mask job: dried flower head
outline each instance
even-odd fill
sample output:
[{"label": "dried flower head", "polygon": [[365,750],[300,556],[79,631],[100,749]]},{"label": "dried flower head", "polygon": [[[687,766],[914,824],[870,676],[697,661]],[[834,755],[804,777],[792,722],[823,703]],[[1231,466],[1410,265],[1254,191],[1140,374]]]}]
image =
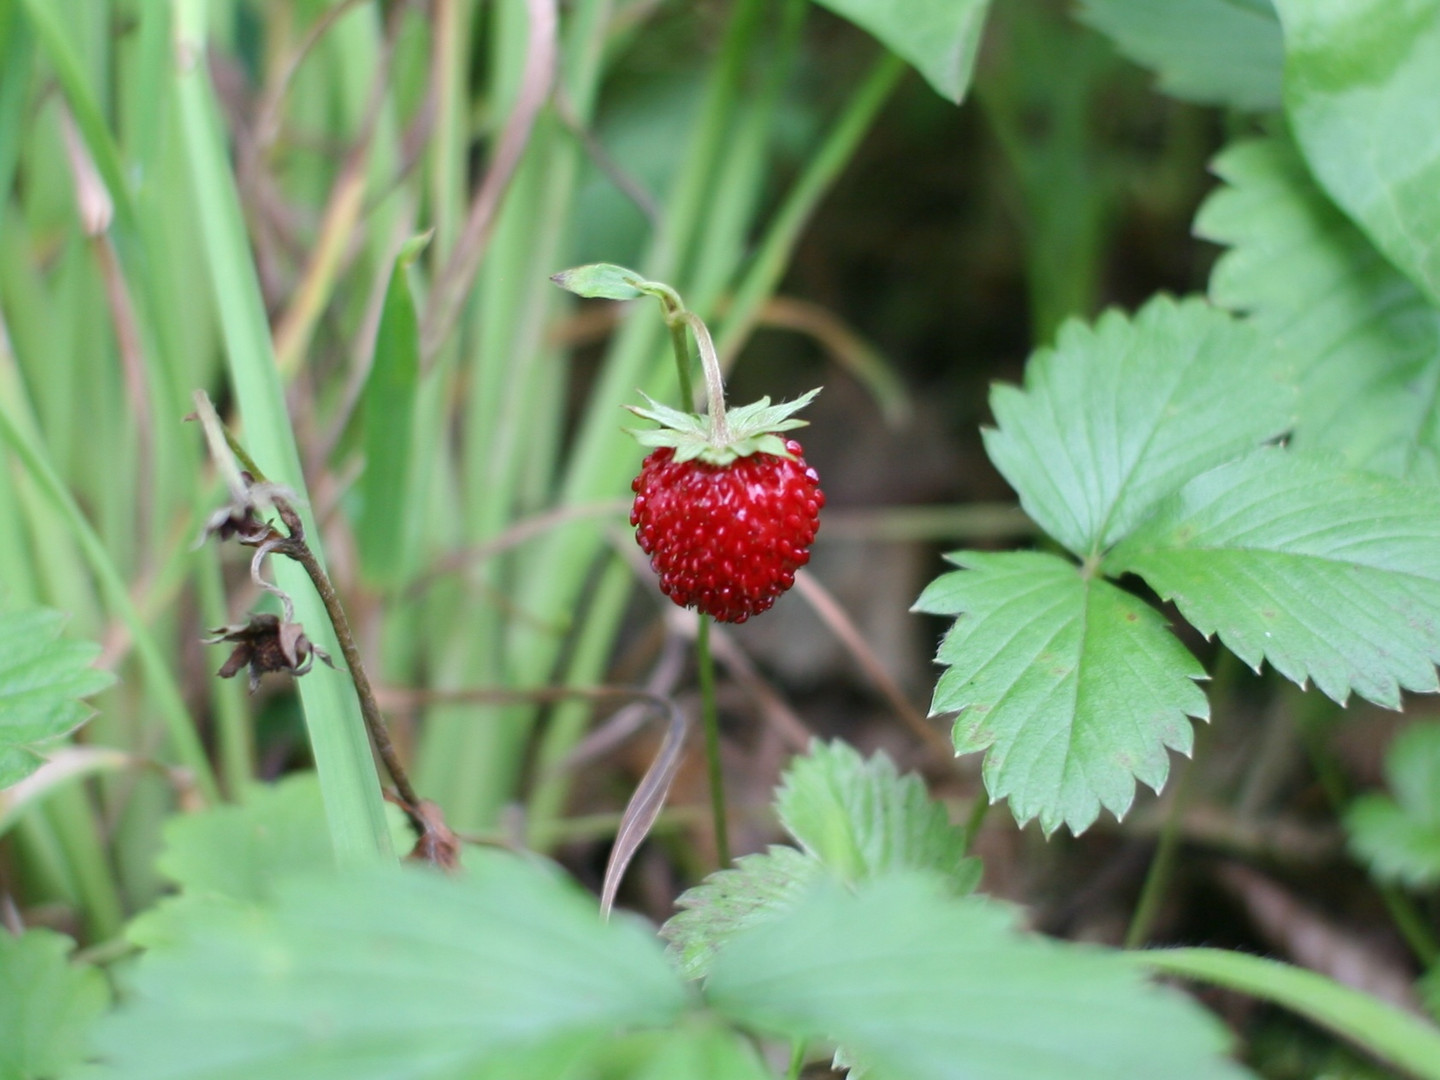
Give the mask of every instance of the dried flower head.
[{"label": "dried flower head", "polygon": [[253,614],[247,622],[214,629],[204,643],[211,644],[225,642],[235,644],[235,649],[216,674],[229,679],[248,666],[250,693],[258,688],[261,676],[270,672],[285,672],[297,676],[308,673],[317,657],[330,666],[334,666],[328,653],[310,641],[300,624],[269,613]]},{"label": "dried flower head", "polygon": [[223,541],[234,538],[244,545],[259,546],[273,539],[282,539],[283,535],[267,520],[270,512],[278,512],[292,535],[296,532],[291,519],[298,523],[298,517],[291,509],[291,504],[297,497],[291,489],[283,485],[266,482],[256,482],[250,473],[243,471],[239,474],[244,484],[232,494],[231,500],[210,515],[203,528],[200,543],[214,536]]}]

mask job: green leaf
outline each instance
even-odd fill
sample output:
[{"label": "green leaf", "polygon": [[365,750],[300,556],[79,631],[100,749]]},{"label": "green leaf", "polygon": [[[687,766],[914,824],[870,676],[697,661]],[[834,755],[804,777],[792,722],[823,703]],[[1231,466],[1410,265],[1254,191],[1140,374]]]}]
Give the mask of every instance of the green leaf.
[{"label": "green leaf", "polygon": [[1287,50],[1285,98],[1290,120],[1304,154],[1324,188],[1361,226],[1381,250],[1436,302],[1440,302],[1440,110],[1434,106],[1440,98],[1440,0],[1278,0]]},{"label": "green leaf", "polygon": [[828,876],[851,884],[902,869],[933,871],[959,895],[976,887],[982,869],[978,860],[965,857],[964,831],[951,824],[944,805],[930,798],[922,781],[914,775],[900,776],[893,762],[883,752],[866,759],[844,742],[824,743],[815,740],[806,755],[791,763],[776,801],[781,823],[805,851],[773,845],[767,853],[741,857],[733,869],[719,871],[679,897],[680,910],[662,929],[684,974],[691,978],[703,977],[720,946],[738,931],[773,918],[792,907],[817,879]]},{"label": "green leaf", "polygon": [[[276,883],[281,879],[331,865],[334,857],[324,816],[324,803],[318,779],[313,772],[294,773],[271,785],[256,784],[247,789],[243,803],[217,805],[198,812],[170,817],[163,830],[164,848],[157,862],[157,869],[186,892],[216,895],[259,904],[272,900]],[[397,811],[393,816],[403,827],[403,817]]]},{"label": "green leaf", "polygon": [[16,937],[0,930],[0,1076],[7,1080],[47,1080],[85,1059],[92,1025],[106,1007],[109,995],[104,977],[94,968],[70,964],[68,957],[74,943],[64,935],[37,929]]},{"label": "green leaf", "polygon": [[1278,138],[1246,141],[1224,151],[1213,167],[1227,184],[1208,199],[1197,217],[1196,234],[1231,248],[1216,262],[1209,293],[1216,304],[1250,315],[1258,330],[1295,362],[1300,388],[1293,447],[1335,449],[1358,467],[1440,483],[1440,419],[1435,406],[1440,390],[1440,310],[1375,249],[1367,237],[1322,193],[1289,140]]},{"label": "green leaf", "polygon": [[1207,636],[1218,633],[1225,645],[1255,670],[1267,659],[1281,674],[1302,686],[1307,680],[1341,704],[1352,691],[1382,705],[1398,709],[1400,688],[1424,692],[1439,690],[1435,668],[1440,652],[1440,506],[1432,490],[1411,487],[1374,474],[1349,472],[1337,462],[1270,448],[1207,473],[1189,484],[1106,560],[1106,573],[1136,572],[1165,599],[1173,599],[1186,619]]},{"label": "green leaf", "polygon": [[1138,967],[1223,987],[1283,1006],[1356,1044],[1384,1062],[1426,1080],[1440,1080],[1440,1030],[1400,1008],[1315,973],[1272,960],[1222,949],[1190,948],[1126,953],[1121,955]]},{"label": "green leaf", "polygon": [[636,299],[647,294],[638,286],[645,282],[641,274],[618,265],[606,263],[597,263],[574,268],[559,272],[550,278],[555,284],[582,297],[624,301]]},{"label": "green leaf", "polygon": [[969,86],[990,0],[817,0],[820,4],[869,32],[891,51],[915,67],[937,93],[957,104],[962,101]]},{"label": "green leaf", "polygon": [[1084,577],[1077,567],[1053,555],[1029,552],[995,553],[958,552],[946,558],[965,569],[940,576],[924,591],[914,610],[959,617],[941,645],[936,661],[949,667],[937,683],[931,714],[958,711],[953,734],[957,753],[986,752],[982,776],[992,800],[1008,797],[1013,815],[1022,824],[1037,816],[1047,835],[1064,823],[1077,834],[1093,823],[1102,806],[1120,818],[1133,802],[1136,779],[1159,791],[1169,774],[1168,748],[1189,754],[1194,739],[1189,717],[1208,718],[1208,703],[1194,680],[1206,678],[1203,670],[1150,606],[1102,579]]},{"label": "green leaf", "polygon": [[1018,493],[1024,509],[1045,531],[1082,559],[1099,553],[1125,535],[1150,513],[1156,502],[1194,476],[1283,433],[1294,422],[1292,378],[1254,329],[1196,299],[1177,302],[1161,295],[1130,318],[1110,310],[1092,326],[1072,320],[1061,327],[1055,348],[1036,351],[1027,364],[1024,389],[1001,384],[992,391],[991,406],[998,426],[984,433],[990,458]]},{"label": "green leaf", "polygon": [[[224,341],[228,371],[245,430],[248,450],[270,480],[287,485],[300,495],[297,505],[317,558],[323,562],[319,530],[310,512],[302,468],[228,150],[229,131],[222,121],[207,63],[209,4],[179,0],[171,4],[173,55],[188,57],[170,70],[179,126],[176,136],[189,172],[205,265]],[[372,752],[349,673],[320,668],[298,681],[312,753],[325,794],[328,820],[337,855],[343,863],[358,863],[391,858],[387,820]],[[336,655],[339,648],[322,603],[300,564],[282,558],[272,565],[277,585],[293,597],[298,621],[316,645]]]},{"label": "green leaf", "polygon": [[[1417,989],[1425,1006],[1433,1017],[1440,1017],[1440,965],[1436,965],[1417,983]],[[1440,1078],[1440,1068],[1436,1068],[1435,1077]],[[1436,1060],[1440,1060],[1440,1054],[1432,1055]]]},{"label": "green leaf", "polygon": [[383,304],[371,369],[362,398],[366,468],[361,480],[362,509],[356,530],[362,569],[370,582],[392,586],[402,580],[406,570],[405,544],[411,490],[410,473],[413,434],[419,378],[419,326],[406,268],[411,254],[404,250],[395,262]]},{"label": "green leaf", "polygon": [[1113,39],[1118,50],[1139,65],[1156,71],[1160,90],[1174,97],[1202,104],[1229,106],[1245,110],[1266,110],[1280,107],[1282,95],[1284,52],[1280,25],[1271,0],[1186,0],[1180,3],[1157,3],[1153,0],[1081,0],[1080,18]]},{"label": "green leaf", "polygon": [[1385,756],[1385,776],[1393,797],[1376,794],[1362,796],[1353,802],[1344,818],[1352,852],[1380,879],[1395,881],[1414,888],[1426,888],[1440,884],[1440,723],[1416,723],[1394,739]]},{"label": "green leaf", "polygon": [[965,858],[965,833],[951,823],[944,805],[931,798],[921,778],[912,774],[900,775],[891,759],[882,752],[866,760],[854,748],[839,740],[829,744],[813,741],[808,756],[794,760],[777,795],[776,810],[785,829],[811,855],[842,881],[857,882],[901,869],[934,870],[969,891],[977,882],[979,863]]},{"label": "green leaf", "polygon": [[499,852],[479,851],[468,861],[464,877],[447,878],[425,869],[376,867],[346,875],[291,882],[270,908],[196,909],[185,941],[147,953],[135,968],[132,999],[103,1030],[103,1046],[116,1076],[150,1080],[262,1076],[375,1078],[460,1076],[497,1057],[563,1038],[671,1025],[688,1007],[687,993],[648,931],[632,921],[601,922],[592,899],[538,866]]},{"label": "green leaf", "polygon": [[1180,993],[1146,984],[1119,955],[1019,934],[1007,909],[986,899],[950,897],[929,876],[906,874],[870,881],[853,892],[825,882],[783,917],[737,935],[716,958],[705,993],[713,1008],[763,1033],[843,1045],[849,1058],[883,1075],[918,1080],[971,1077],[989,1080],[1090,1080],[1235,1078],[1248,1074],[1219,1057],[1226,1040],[1220,1025]]},{"label": "green leaf", "polygon": [[90,666],[101,650],[94,644],[60,639],[66,616],[44,608],[0,613],[0,789],[14,783],[33,772],[42,762],[45,745],[66,735],[87,720],[94,710],[80,700],[112,684],[113,676]]},{"label": "green leaf", "polygon": [[[775,1074],[765,1065],[756,1048],[727,1027],[709,1020],[682,1024],[664,1032],[648,1032],[619,1040],[610,1039],[592,1054],[586,1071],[573,1073],[567,1080],[716,1080],[774,1080]],[[496,1072],[496,1080],[535,1080],[535,1074],[518,1069]]]},{"label": "green leaf", "polygon": [[[160,872],[181,887],[182,894],[145,911],[133,921],[126,933],[131,941],[148,948],[171,943],[188,935],[198,909],[216,906],[258,905],[272,903],[279,881],[333,865],[334,859],[318,777],[312,772],[292,774],[272,785],[255,784],[246,790],[243,803],[214,805],[198,812],[173,816],[165,823],[163,849],[156,863]],[[393,845],[402,850],[414,841],[402,813],[394,806],[387,806]]]},{"label": "green leaf", "polygon": [[771,846],[768,851],[739,857],[733,867],[712,873],[700,884],[685,891],[676,901],[680,910],[665,923],[661,934],[671,943],[671,953],[685,978],[698,979],[706,975],[720,948],[738,931],[770,920],[793,907],[815,882],[825,876],[826,869],[818,860],[791,847]]}]

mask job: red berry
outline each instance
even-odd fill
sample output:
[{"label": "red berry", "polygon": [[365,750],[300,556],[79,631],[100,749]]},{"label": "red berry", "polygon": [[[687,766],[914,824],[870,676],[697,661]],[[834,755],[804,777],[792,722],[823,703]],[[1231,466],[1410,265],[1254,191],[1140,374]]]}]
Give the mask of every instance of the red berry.
[{"label": "red berry", "polygon": [[661,590],[680,606],[695,608],[721,622],[739,623],[770,608],[777,597],[793,585],[795,571],[809,561],[809,548],[818,530],[818,513],[825,501],[815,470],[805,464],[800,443],[790,439],[784,444],[793,459],[762,452],[742,456],[723,466],[695,460],[676,463],[672,447],[660,447],[649,454],[631,488],[636,492],[630,521],[659,578]]}]

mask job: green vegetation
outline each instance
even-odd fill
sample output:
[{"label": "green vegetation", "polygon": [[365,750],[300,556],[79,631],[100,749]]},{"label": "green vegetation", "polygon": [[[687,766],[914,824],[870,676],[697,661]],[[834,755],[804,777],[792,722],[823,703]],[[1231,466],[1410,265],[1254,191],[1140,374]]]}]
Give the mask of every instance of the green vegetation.
[{"label": "green vegetation", "polygon": [[[1425,710],[1440,678],[1440,0],[985,1],[543,0],[0,0],[0,1078],[796,1078],[836,1069],[879,1080],[1440,1075],[1440,741],[1433,721],[1381,721],[1375,708]],[[644,456],[623,407],[705,439],[723,368],[748,453],[783,456],[790,410],[809,403],[805,461],[820,467],[829,503],[785,555],[674,569],[743,632],[670,604],[631,539],[628,490]],[[784,495],[729,506],[725,530],[772,505],[818,509],[811,473]],[[938,675],[905,675],[911,633],[941,634]],[[765,588],[742,604],[723,590],[750,572]],[[718,527],[687,550],[726,552]],[[764,719],[741,730],[731,694]],[[684,499],[654,520],[687,528]]]}]

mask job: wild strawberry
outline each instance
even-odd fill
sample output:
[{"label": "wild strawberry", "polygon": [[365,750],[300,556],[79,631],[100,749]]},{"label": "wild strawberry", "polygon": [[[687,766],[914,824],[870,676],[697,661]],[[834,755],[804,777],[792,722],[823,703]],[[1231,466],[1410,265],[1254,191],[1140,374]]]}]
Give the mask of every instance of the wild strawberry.
[{"label": "wild strawberry", "polygon": [[793,585],[795,571],[807,563],[824,499],[815,470],[804,463],[801,444],[777,434],[805,424],[791,415],[814,398],[814,391],[793,402],[772,406],[768,399],[725,413],[718,437],[712,419],[673,410],[648,399],[649,409],[631,408],[634,413],[663,425],[657,430],[633,432],[643,445],[654,447],[632,485],[635,497],[630,519],[641,547],[650,557],[662,590],[679,606],[692,607],[721,621],[739,623],[770,608],[778,596]]}]

